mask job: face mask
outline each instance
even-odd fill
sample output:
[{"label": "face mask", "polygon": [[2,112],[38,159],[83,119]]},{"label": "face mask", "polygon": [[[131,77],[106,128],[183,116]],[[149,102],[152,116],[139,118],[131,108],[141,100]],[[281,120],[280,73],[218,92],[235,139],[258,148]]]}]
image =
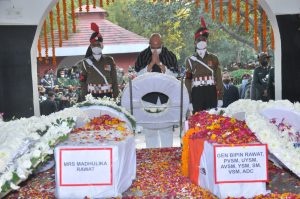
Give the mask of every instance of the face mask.
[{"label": "face mask", "polygon": [[205,41],[201,41],[199,42],[198,42],[196,46],[197,50],[196,50],[198,54],[201,58],[204,58],[206,52],[207,42]]},{"label": "face mask", "polygon": [[205,41],[201,41],[197,43],[196,48],[200,50],[206,49],[207,45],[207,42]]},{"label": "face mask", "polygon": [[243,79],[242,82],[243,86],[244,85],[248,83],[248,79]]},{"label": "face mask", "polygon": [[230,82],[230,80],[228,79],[224,79],[223,82],[225,84],[229,84]]},{"label": "face mask", "polygon": [[92,50],[93,54],[98,55],[102,54],[102,48],[98,47],[93,47]]},{"label": "face mask", "polygon": [[264,67],[268,65],[268,61],[264,60],[261,62],[262,67],[263,66]]},{"label": "face mask", "polygon": [[65,77],[65,75],[61,75],[61,77]]},{"label": "face mask", "polygon": [[49,75],[45,75],[45,78],[49,78]]}]

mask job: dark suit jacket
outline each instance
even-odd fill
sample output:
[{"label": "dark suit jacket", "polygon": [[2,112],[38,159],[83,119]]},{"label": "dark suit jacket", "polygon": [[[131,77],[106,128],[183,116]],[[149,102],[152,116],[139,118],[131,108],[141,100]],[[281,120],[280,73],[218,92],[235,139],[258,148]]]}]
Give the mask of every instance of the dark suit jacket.
[{"label": "dark suit jacket", "polygon": [[239,98],[239,92],[237,87],[233,85],[229,84],[229,88],[227,90],[224,85],[223,103],[223,107],[227,107],[227,106],[235,101],[239,100],[240,96]]},{"label": "dark suit jacket", "polygon": [[57,111],[58,111],[57,105],[55,101],[50,101],[52,100],[48,99],[46,100],[42,102],[41,101],[40,108],[41,115],[48,115]]}]

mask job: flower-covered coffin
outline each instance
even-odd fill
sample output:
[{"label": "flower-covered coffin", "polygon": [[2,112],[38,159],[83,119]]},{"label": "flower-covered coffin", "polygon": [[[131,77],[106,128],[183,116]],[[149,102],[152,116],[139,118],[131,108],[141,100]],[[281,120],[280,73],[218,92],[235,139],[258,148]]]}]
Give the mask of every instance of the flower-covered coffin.
[{"label": "flower-covered coffin", "polygon": [[[134,137],[131,124],[117,117],[112,116],[120,113],[109,107],[105,106],[93,106],[87,107],[81,107],[84,113],[89,116],[90,120],[82,126],[77,123],[78,128],[74,129],[69,136],[67,140],[55,148],[55,157],[56,165],[55,169],[56,189],[56,196],[59,198],[82,198],[87,197],[91,198],[114,197],[121,196],[122,192],[128,189],[136,175],[136,157]],[[80,118],[78,123],[83,123]]]},{"label": "flower-covered coffin", "polygon": [[[218,183],[215,178],[216,172],[215,156],[214,147],[219,146],[237,146],[247,144],[257,144],[258,140],[248,127],[245,122],[236,120],[236,119],[208,113],[209,112],[199,112],[189,118],[189,126],[190,128],[186,133],[183,138],[182,168],[183,174],[191,179],[193,183],[210,190],[212,193],[221,198],[228,197],[252,197],[259,194],[266,194],[266,186],[265,182],[250,183],[250,182],[245,183],[241,182],[237,183],[232,183],[228,182],[224,183]],[[243,170],[239,171],[239,163],[242,168],[242,161],[233,159],[240,162],[235,162],[235,164],[230,163],[231,159],[227,158],[221,167],[233,167],[232,170],[226,169],[230,172],[243,172]],[[266,163],[267,159],[264,159],[264,163]]]}]

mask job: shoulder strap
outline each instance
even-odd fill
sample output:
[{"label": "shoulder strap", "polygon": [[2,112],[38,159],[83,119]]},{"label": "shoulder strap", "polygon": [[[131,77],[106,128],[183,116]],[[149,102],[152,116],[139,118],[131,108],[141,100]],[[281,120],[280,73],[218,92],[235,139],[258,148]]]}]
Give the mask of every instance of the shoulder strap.
[{"label": "shoulder strap", "polygon": [[94,71],[95,69],[97,73],[101,76],[102,76],[102,77],[107,85],[108,83],[106,78],[101,72],[100,70],[99,72],[99,70],[93,63],[90,59],[86,59],[86,62],[94,68]]},{"label": "shoulder strap", "polygon": [[212,72],[212,75],[214,75],[214,73],[213,69],[210,68],[207,64],[200,60],[196,57],[195,56],[191,56],[190,59],[194,61],[199,63],[208,69]]}]

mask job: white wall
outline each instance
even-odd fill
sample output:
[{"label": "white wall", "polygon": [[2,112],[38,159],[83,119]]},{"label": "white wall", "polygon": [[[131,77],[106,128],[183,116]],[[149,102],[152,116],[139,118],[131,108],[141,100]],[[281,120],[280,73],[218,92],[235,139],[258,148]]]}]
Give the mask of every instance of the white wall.
[{"label": "white wall", "polygon": [[51,4],[53,4],[53,0],[0,0],[0,25],[38,25],[42,17],[49,6]]}]

